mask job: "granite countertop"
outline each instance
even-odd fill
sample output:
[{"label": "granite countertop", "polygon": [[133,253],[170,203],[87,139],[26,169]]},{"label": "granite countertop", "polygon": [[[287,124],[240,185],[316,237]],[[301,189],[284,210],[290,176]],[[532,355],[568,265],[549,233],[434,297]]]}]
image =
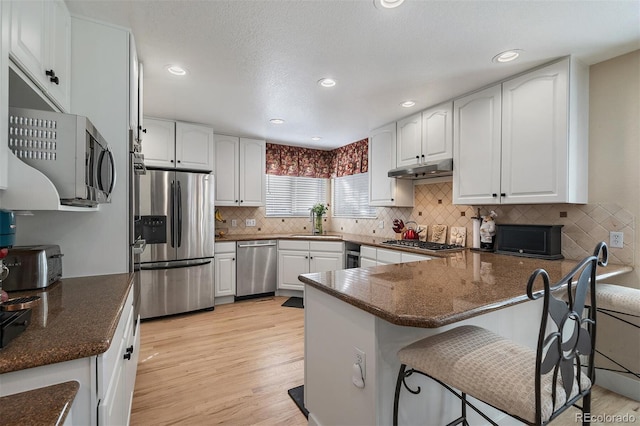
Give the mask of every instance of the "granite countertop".
[{"label": "granite countertop", "polygon": [[0,351],[0,374],[60,362],[102,354],[109,348],[132,283],[132,274],[117,274],[63,279],[42,291],[16,292],[9,293],[9,298],[36,295],[41,297],[38,304],[33,308],[31,322],[26,330]]},{"label": "granite countertop", "polygon": [[0,417],[4,426],[16,426],[29,425],[33,426],[44,425],[63,425],[79,388],[79,383],[75,381],[71,381],[62,383],[2,397],[0,397]]},{"label": "granite countertop", "polygon": [[[530,274],[538,268],[543,268],[549,273],[552,283],[557,282],[574,268],[578,261],[562,260],[544,260],[489,253],[480,253],[467,250],[445,257],[425,261],[300,275],[302,282],[394,324],[425,328],[436,328],[529,300],[526,295],[526,287]],[[606,267],[599,267],[597,273],[599,280],[631,271],[631,266],[610,264]]]}]

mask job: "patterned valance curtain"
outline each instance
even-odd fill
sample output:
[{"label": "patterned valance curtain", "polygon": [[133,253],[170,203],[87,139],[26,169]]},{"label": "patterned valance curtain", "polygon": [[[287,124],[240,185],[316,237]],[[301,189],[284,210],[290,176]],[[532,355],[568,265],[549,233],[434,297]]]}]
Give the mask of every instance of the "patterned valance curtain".
[{"label": "patterned valance curtain", "polygon": [[365,139],[331,151],[327,151],[268,143],[266,145],[266,173],[274,175],[325,178],[345,176],[353,174],[363,173],[368,170],[368,139]]},{"label": "patterned valance curtain", "polygon": [[333,151],[335,154],[334,177],[340,177],[368,172],[368,139],[364,139],[339,148],[338,148]]}]

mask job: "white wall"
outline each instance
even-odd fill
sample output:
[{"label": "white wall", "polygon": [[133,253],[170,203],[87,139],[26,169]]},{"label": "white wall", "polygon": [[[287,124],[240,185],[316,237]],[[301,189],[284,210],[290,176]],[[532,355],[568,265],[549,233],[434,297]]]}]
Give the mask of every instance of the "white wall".
[{"label": "white wall", "polygon": [[87,116],[111,146],[114,154],[117,178],[111,204],[101,204],[98,212],[34,212],[34,216],[17,216],[17,245],[49,243],[60,245],[63,256],[63,277],[84,276],[128,272],[128,167],[129,49],[128,32],[122,29],[74,17],[72,21],[72,64],[71,113]]},{"label": "white wall", "polygon": [[[640,49],[633,52],[590,66],[590,102],[589,199],[589,203],[615,203],[630,211],[637,219],[640,215]],[[615,282],[640,289],[640,233],[636,228],[634,233],[625,235],[625,244],[635,244],[634,272],[617,278]]]}]

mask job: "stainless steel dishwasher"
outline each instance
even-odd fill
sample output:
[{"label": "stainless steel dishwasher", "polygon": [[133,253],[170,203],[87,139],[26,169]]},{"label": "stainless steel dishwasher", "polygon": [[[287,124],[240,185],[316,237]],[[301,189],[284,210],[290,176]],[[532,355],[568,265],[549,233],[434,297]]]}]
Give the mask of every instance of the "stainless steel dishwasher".
[{"label": "stainless steel dishwasher", "polygon": [[236,284],[236,299],[248,298],[263,295],[274,294],[277,286],[277,240],[260,240],[258,241],[242,241],[237,243]]}]

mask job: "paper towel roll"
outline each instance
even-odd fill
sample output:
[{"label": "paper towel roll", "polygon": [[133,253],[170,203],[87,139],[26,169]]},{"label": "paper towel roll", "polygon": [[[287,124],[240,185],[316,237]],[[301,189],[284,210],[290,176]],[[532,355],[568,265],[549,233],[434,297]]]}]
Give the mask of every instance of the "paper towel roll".
[{"label": "paper towel roll", "polygon": [[472,247],[475,248],[480,248],[480,232],[481,220],[479,219],[473,219],[473,243]]}]

